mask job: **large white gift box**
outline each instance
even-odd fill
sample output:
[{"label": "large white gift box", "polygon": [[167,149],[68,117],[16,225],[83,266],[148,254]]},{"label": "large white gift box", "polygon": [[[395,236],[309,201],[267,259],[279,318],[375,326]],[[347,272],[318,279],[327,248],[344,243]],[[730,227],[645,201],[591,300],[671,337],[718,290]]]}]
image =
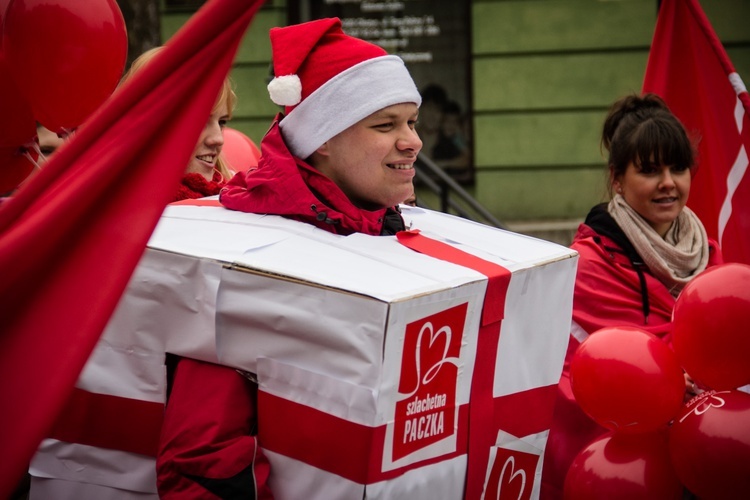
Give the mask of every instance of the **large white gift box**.
[{"label": "large white gift box", "polygon": [[[336,236],[309,225],[277,217],[228,211],[211,199],[168,206],[121,301],[79,381],[67,414],[88,414],[90,418],[63,417],[52,437],[44,442],[30,467],[38,499],[46,492],[70,490],[69,499],[89,488],[100,498],[108,487],[108,498],[154,498],[155,492],[154,456],[160,409],[166,400],[165,352],[221,364],[256,374],[259,384],[259,441],[271,463],[271,487],[277,499],[386,499],[537,498],[539,491],[543,453],[569,334],[577,254],[562,246],[421,208],[401,207],[409,230],[394,237]],[[144,421],[134,428],[132,414]],[[96,419],[103,411],[115,417]]]}]

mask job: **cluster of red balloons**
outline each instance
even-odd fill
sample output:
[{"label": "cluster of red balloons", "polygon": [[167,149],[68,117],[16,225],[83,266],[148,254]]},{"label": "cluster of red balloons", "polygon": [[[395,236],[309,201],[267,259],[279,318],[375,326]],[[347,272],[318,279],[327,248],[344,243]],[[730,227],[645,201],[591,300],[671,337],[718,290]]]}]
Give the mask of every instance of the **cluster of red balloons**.
[{"label": "cluster of red balloons", "polygon": [[[565,479],[564,496],[570,499],[614,498],[682,499],[684,487],[703,500],[736,498],[738,492],[750,492],[750,394],[737,390],[750,382],[750,265],[731,263],[710,268],[689,283],[677,299],[673,314],[673,352],[664,341],[647,332],[629,326],[600,329],[580,344],[571,362],[571,385],[578,404],[596,422],[610,431],[592,442],[576,456]],[[706,391],[684,404],[685,384],[683,370]]]},{"label": "cluster of red balloons", "polygon": [[0,115],[0,193],[12,190],[28,175],[34,165],[27,155],[36,162],[38,152],[34,146],[36,138],[36,122],[57,133],[68,133],[81,125],[115,90],[124,69],[127,53],[127,33],[123,17],[115,0],[89,0],[82,2],[63,0],[0,0]]}]

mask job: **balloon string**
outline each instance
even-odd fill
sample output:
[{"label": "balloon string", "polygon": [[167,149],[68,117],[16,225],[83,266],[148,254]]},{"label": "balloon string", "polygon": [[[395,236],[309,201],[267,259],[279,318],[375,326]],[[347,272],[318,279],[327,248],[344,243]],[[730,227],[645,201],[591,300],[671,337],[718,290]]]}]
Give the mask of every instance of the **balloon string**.
[{"label": "balloon string", "polygon": [[35,161],[28,151],[24,151],[24,156],[31,162],[34,167],[35,172],[36,171],[41,170],[41,167],[39,163],[37,163],[36,159]]},{"label": "balloon string", "polygon": [[75,128],[71,129],[65,128],[66,127],[61,127],[59,132],[57,133],[58,137],[62,139],[66,139],[70,137],[76,129]]},{"label": "balloon string", "polygon": [[43,163],[46,159],[35,140],[24,146],[22,150],[25,157],[31,162],[34,167],[34,171],[38,171],[41,170],[41,165],[33,158],[29,152],[29,147],[33,148]]}]

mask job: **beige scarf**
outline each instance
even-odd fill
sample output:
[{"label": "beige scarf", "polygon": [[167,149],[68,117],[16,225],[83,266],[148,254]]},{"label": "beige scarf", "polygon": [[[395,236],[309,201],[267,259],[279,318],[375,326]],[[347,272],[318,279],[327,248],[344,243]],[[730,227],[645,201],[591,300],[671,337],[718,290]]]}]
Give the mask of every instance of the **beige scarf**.
[{"label": "beige scarf", "polygon": [[690,280],[706,268],[709,254],[707,233],[697,216],[685,206],[663,238],[634,210],[629,206],[621,195],[616,194],[608,206],[608,211],[626,235],[653,274],[668,288],[674,298]]}]

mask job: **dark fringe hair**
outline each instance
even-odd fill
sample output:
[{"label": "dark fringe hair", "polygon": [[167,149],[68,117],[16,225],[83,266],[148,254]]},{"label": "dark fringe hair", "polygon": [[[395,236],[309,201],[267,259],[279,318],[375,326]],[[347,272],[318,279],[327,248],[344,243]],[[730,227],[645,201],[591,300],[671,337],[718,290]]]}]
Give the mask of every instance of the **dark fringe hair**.
[{"label": "dark fringe hair", "polygon": [[695,147],[682,124],[669,109],[664,101],[656,94],[648,93],[641,96],[633,94],[621,98],[612,105],[603,127],[601,144],[609,153],[608,163],[614,178],[624,173],[631,162],[643,168],[667,165],[691,169],[695,167],[697,154]]}]

